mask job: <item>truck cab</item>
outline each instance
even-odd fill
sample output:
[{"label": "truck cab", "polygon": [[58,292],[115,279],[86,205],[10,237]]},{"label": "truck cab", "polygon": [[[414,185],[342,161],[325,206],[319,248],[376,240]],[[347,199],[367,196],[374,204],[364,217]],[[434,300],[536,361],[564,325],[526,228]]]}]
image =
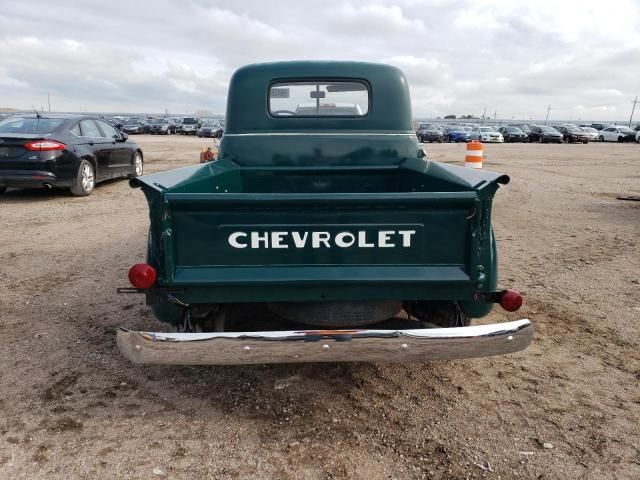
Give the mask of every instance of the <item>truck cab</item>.
[{"label": "truck cab", "polygon": [[414,133],[408,84],[402,72],[393,66],[358,62],[270,62],[247,66],[236,71],[230,82],[225,126],[217,161],[131,179],[131,187],[141,188],[149,202],[150,220],[147,260],[132,267],[128,276],[134,288],[120,291],[144,294],[156,317],[177,331],[160,333],[120,330],[117,342],[123,354],[136,363],[207,364],[375,360],[398,361],[460,358],[507,353],[525,348],[531,340],[532,326],[527,319],[490,325],[471,325],[471,320],[488,314],[496,302],[509,311],[518,310],[523,300],[516,290],[497,289],[497,251],[490,220],[493,194],[510,179],[505,175],[434,162],[425,157]]}]

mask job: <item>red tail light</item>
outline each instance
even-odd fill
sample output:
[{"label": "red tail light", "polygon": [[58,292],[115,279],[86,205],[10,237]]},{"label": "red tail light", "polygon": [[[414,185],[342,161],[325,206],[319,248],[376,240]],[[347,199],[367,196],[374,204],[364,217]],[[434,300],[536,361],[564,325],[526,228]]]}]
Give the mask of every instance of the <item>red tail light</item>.
[{"label": "red tail light", "polygon": [[151,266],[147,264],[135,264],[129,269],[128,276],[130,282],[135,288],[146,289],[151,287],[155,284],[157,276],[155,269]]},{"label": "red tail light", "polygon": [[56,141],[50,140],[38,140],[36,141],[28,142],[23,146],[27,149],[33,151],[47,151],[64,150],[67,146],[64,144]]},{"label": "red tail light", "polygon": [[517,311],[522,305],[523,301],[521,294],[516,290],[511,289],[507,289],[502,292],[500,302],[501,307],[505,310],[511,312]]}]

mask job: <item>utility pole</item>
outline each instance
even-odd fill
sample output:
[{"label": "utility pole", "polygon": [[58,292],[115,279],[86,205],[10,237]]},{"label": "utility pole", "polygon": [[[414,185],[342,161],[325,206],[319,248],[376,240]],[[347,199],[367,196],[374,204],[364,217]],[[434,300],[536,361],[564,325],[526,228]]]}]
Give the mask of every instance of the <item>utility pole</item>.
[{"label": "utility pole", "polygon": [[633,117],[636,105],[638,102],[638,97],[636,96],[633,102],[633,105],[631,114],[629,122],[629,128],[631,128],[632,122]]},{"label": "utility pole", "polygon": [[547,123],[549,116],[551,108],[551,105],[549,105],[548,108],[545,121],[545,125],[547,125]]},{"label": "utility pole", "polygon": [[51,112],[50,97],[50,93],[49,91],[47,95],[48,103],[48,110],[49,114]]},{"label": "utility pole", "polygon": [[484,111],[482,117],[482,123],[484,126],[486,115],[486,106],[485,104]]}]

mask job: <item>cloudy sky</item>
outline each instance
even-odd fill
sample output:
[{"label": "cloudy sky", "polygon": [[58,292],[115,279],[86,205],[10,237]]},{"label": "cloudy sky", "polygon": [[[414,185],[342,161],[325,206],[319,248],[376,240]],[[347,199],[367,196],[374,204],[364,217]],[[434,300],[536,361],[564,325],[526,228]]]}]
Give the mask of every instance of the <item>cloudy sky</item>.
[{"label": "cloudy sky", "polygon": [[222,1],[188,0],[121,1],[25,0],[4,3],[0,13],[0,107],[29,108],[47,106],[47,92],[51,93],[52,109],[63,111],[121,111],[185,113],[203,109],[223,115],[228,81],[233,70],[248,63],[295,59],[329,59],[374,61],[393,64],[404,70],[410,82],[415,117],[470,114],[497,114],[498,118],[544,118],[548,104],[552,104],[551,119],[628,119],[633,97],[640,94],[640,0],[466,0],[318,1],[296,0]]}]

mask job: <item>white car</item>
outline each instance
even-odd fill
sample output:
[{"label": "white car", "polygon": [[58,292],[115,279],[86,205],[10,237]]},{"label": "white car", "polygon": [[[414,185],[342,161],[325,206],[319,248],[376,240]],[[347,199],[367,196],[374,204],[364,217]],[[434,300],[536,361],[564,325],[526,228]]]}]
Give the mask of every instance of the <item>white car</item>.
[{"label": "white car", "polygon": [[504,139],[503,135],[492,127],[486,126],[478,126],[473,128],[470,134],[470,139],[478,140],[484,143],[503,143]]},{"label": "white car", "polygon": [[579,127],[580,129],[581,130],[587,134],[590,142],[593,141],[598,141],[599,139],[599,131],[592,127]]},{"label": "white car", "polygon": [[603,129],[599,133],[599,140],[602,142],[610,141],[608,142],[618,142],[633,141],[636,139],[636,135],[634,131],[627,127],[618,125],[614,125]]},{"label": "white car", "polygon": [[636,134],[635,139],[637,143],[640,143],[640,132],[639,130]]}]

